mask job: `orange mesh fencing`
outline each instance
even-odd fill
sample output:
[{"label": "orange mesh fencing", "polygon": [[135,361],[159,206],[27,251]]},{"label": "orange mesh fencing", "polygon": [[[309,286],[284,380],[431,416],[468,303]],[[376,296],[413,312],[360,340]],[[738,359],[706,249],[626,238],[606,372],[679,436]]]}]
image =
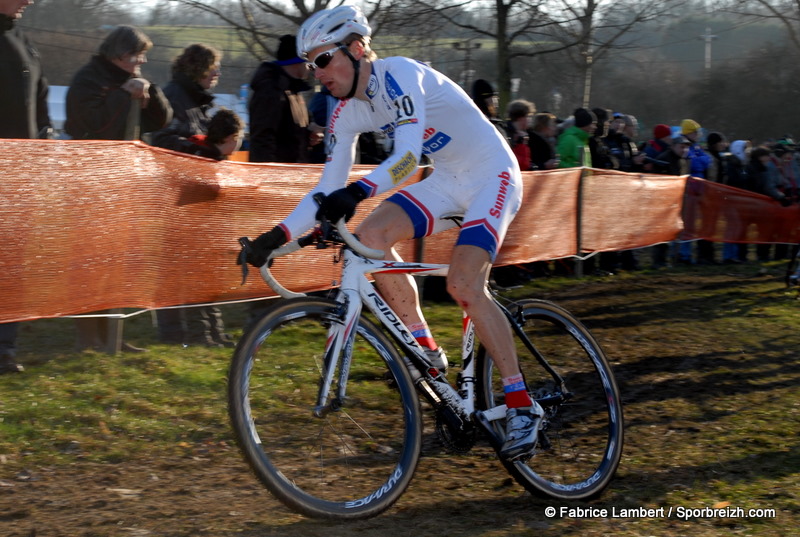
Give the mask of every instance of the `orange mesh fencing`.
[{"label": "orange mesh fencing", "polygon": [[[278,223],[317,181],[322,166],[217,162],[147,146],[139,142],[22,140],[0,140],[0,245],[0,322],[70,315],[114,308],[152,308],[273,296],[272,292],[255,273],[242,287],[240,268],[234,264],[240,235],[254,237]],[[579,255],[583,253],[644,246],[678,237],[738,241],[798,242],[798,208],[782,209],[765,197],[690,180],[690,203],[682,203],[687,177],[647,176],[569,169],[524,173],[524,204],[508,233],[496,264],[509,264]],[[275,276],[290,289],[306,291],[328,288],[339,274],[330,250],[307,249],[275,264]],[[432,262],[447,262],[457,232],[453,230],[423,240],[422,259]],[[355,225],[388,194],[364,202],[351,226]],[[418,245],[411,241],[397,248],[405,259],[417,259]],[[351,179],[370,171],[370,166],[356,166]],[[684,229],[680,210],[691,224]],[[736,218],[742,219],[741,229],[733,229]],[[778,224],[771,223],[775,213],[781,218]]]},{"label": "orange mesh fencing", "polygon": [[739,243],[779,243],[796,244],[800,243],[800,205],[783,206],[766,196],[695,178],[688,178],[683,205],[684,230],[679,238],[687,240],[701,238],[706,240]]}]

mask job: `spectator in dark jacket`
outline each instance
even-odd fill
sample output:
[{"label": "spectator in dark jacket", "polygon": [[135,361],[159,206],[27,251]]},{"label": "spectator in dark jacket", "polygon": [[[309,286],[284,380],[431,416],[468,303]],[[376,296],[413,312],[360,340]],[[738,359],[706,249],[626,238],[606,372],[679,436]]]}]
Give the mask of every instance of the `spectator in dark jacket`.
[{"label": "spectator in dark jacket", "polygon": [[[748,190],[768,196],[778,202],[785,207],[791,205],[791,199],[778,189],[778,178],[777,174],[773,174],[769,168],[771,157],[769,148],[762,146],[758,146],[753,149],[750,154],[750,160],[746,168],[748,181],[747,180]],[[756,249],[758,260],[762,262],[770,260],[770,253],[772,245],[768,243],[756,245]]]},{"label": "spectator in dark jacket", "polygon": [[[29,139],[46,136],[51,127],[47,107],[48,84],[43,74],[38,52],[28,40],[17,24],[29,2],[24,0],[16,1],[0,1],[0,119],[0,138]],[[24,371],[23,366],[16,361],[16,343],[19,323],[0,324],[0,374]]]},{"label": "spectator in dark jacket", "polygon": [[280,40],[275,62],[263,62],[256,71],[251,81],[252,94],[249,105],[250,129],[249,161],[254,162],[274,162],[303,163],[310,161],[309,148],[311,143],[320,139],[308,129],[309,123],[308,110],[302,93],[311,89],[306,79],[308,73],[305,61],[297,56],[295,35],[283,35]]},{"label": "spectator in dark jacket", "polygon": [[29,2],[24,1],[5,1],[0,4],[0,119],[0,138],[29,139],[44,137],[51,126],[47,106],[48,84],[42,71],[39,53],[17,24]]},{"label": "spectator in dark jacket", "polygon": [[653,130],[653,138],[646,143],[643,150],[645,157],[643,165],[644,172],[654,172],[660,166],[664,164],[656,162],[658,156],[669,150],[672,142],[672,133],[670,127],[665,124],[657,124]]},{"label": "spectator in dark jacket", "polygon": [[690,164],[689,151],[692,143],[689,139],[683,136],[679,136],[674,138],[669,149],[668,149],[656,157],[657,166],[655,172],[668,175],[686,175],[690,173]]},{"label": "spectator in dark jacket", "polygon": [[[163,90],[169,101],[174,115],[169,126],[154,133],[152,137],[153,145],[182,152],[219,160],[227,158],[218,144],[208,142],[206,137],[212,119],[209,114],[214,97],[210,90],[217,84],[220,74],[221,53],[214,48],[201,44],[192,44],[184,49],[172,64],[172,79]],[[213,347],[232,347],[236,344],[225,331],[221,308],[214,306],[164,309],[157,311],[159,338],[161,342],[188,345],[203,345]]]},{"label": "spectator in dark jacket", "polygon": [[531,155],[531,162],[533,169],[538,169],[542,170],[558,168],[559,163],[555,148],[555,138],[557,130],[557,119],[555,115],[545,112],[534,114],[530,132],[529,143]]},{"label": "spectator in dark jacket", "polygon": [[190,137],[206,134],[210,117],[209,112],[213,105],[214,96],[211,91],[217,84],[220,74],[220,65],[222,54],[214,48],[201,44],[191,44],[172,63],[172,79],[164,88],[164,93],[170,103],[173,113],[172,121],[167,127],[153,133],[152,143],[156,146],[215,159],[222,160],[223,156],[214,146],[207,147],[190,142]]},{"label": "spectator in dark jacket", "polygon": [[[160,129],[169,124],[172,116],[172,110],[161,89],[141,76],[141,66],[147,61],[146,54],[153,44],[142,31],[130,26],[119,26],[110,33],[101,44],[97,54],[75,74],[67,94],[65,130],[73,139],[108,140],[141,140],[143,134]],[[109,340],[109,335],[117,332],[109,329],[109,323],[122,323],[117,319],[109,319],[100,316],[76,319],[78,334],[77,346],[79,350],[117,347],[117,342]],[[121,350],[131,352],[141,352],[145,350],[122,341]]]},{"label": "spectator in dark jacket", "polygon": [[143,134],[160,129],[169,124],[172,116],[170,105],[160,88],[141,76],[141,65],[147,62],[146,54],[153,44],[142,31],[130,26],[119,26],[106,37],[99,48],[98,54],[75,74],[67,94],[65,131],[74,139],[119,140],[140,140]]}]

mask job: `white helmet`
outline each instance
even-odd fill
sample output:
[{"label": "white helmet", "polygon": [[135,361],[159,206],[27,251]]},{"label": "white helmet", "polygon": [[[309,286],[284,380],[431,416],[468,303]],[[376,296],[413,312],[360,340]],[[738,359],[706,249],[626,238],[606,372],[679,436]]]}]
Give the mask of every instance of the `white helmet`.
[{"label": "white helmet", "polygon": [[340,43],[349,35],[353,33],[366,37],[371,35],[372,31],[367,19],[359,7],[346,5],[342,5],[332,9],[323,10],[314,14],[303,23],[298,33],[297,42],[297,50],[298,56],[304,59],[308,59],[308,53],[312,50],[323,45]]}]

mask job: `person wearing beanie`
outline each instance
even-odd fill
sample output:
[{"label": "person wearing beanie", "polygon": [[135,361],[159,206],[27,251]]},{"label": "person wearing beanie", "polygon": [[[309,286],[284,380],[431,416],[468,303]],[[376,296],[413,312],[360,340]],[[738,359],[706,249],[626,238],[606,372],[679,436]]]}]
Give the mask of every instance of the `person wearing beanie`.
[{"label": "person wearing beanie", "polygon": [[512,145],[512,133],[508,129],[504,121],[498,117],[498,110],[499,102],[497,93],[489,82],[483,79],[478,79],[472,84],[471,94],[472,100],[479,109],[503,136],[510,145]]},{"label": "person wearing beanie", "polygon": [[[722,184],[727,184],[728,158],[731,154],[727,152],[728,142],[724,135],[718,132],[710,132],[706,138],[706,146],[712,161],[707,173],[707,180]],[[699,264],[713,265],[717,264],[714,243],[705,239],[697,241],[697,260]],[[703,227],[701,234],[708,235],[713,234],[718,219],[718,205],[711,205],[703,220]]]},{"label": "person wearing beanie", "polygon": [[658,161],[658,157],[669,149],[672,143],[672,130],[667,124],[657,124],[653,130],[653,138],[646,143],[644,149],[645,159],[643,165],[644,172],[655,172],[657,168],[665,166]]},{"label": "person wearing beanie", "polygon": [[595,114],[590,110],[583,108],[577,108],[574,113],[575,122],[575,126],[579,128],[585,128],[591,126],[596,126],[597,118]]},{"label": "person wearing beanie", "polygon": [[684,119],[681,123],[681,134],[688,138],[690,134],[698,133],[700,131],[701,127],[699,123],[692,119]]},{"label": "person wearing beanie", "polygon": [[[711,156],[703,150],[699,143],[701,132],[701,127],[699,123],[692,119],[684,119],[681,123],[681,135],[690,141],[689,151],[688,155],[690,166],[689,174],[693,177],[706,179],[709,175],[713,161]],[[679,251],[677,257],[678,263],[685,264],[692,264],[692,242],[683,242],[679,244]]]},{"label": "person wearing beanie", "polygon": [[476,79],[472,86],[471,97],[483,114],[491,120],[498,118],[498,98],[497,93],[489,82],[483,79]]},{"label": "person wearing beanie", "polygon": [[653,131],[653,135],[654,139],[668,142],[671,141],[672,135],[672,130],[668,125],[664,124],[659,124],[654,127]]},{"label": "person wearing beanie", "polygon": [[310,162],[310,146],[320,139],[309,130],[309,116],[303,93],[312,89],[306,80],[308,73],[305,61],[297,56],[296,36],[287,34],[280,37],[275,60],[262,62],[253,76],[250,85],[252,92],[249,103],[250,132],[249,155],[249,162],[270,162],[301,163]]},{"label": "person wearing beanie", "polygon": [[592,161],[589,143],[590,136],[595,132],[597,125],[597,117],[592,111],[585,108],[578,108],[573,112],[574,123],[559,136],[557,146],[557,152],[560,157],[559,168],[565,168],[581,166],[592,167]]}]

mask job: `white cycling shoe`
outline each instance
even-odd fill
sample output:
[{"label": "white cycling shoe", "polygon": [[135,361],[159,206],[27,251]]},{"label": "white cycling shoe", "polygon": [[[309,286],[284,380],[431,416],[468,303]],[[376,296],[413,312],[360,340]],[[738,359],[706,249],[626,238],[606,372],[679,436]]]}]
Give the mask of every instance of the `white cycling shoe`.
[{"label": "white cycling shoe", "polygon": [[533,455],[536,448],[539,430],[541,426],[544,412],[540,405],[534,401],[532,407],[512,408],[506,410],[506,439],[498,455],[509,462]]}]

